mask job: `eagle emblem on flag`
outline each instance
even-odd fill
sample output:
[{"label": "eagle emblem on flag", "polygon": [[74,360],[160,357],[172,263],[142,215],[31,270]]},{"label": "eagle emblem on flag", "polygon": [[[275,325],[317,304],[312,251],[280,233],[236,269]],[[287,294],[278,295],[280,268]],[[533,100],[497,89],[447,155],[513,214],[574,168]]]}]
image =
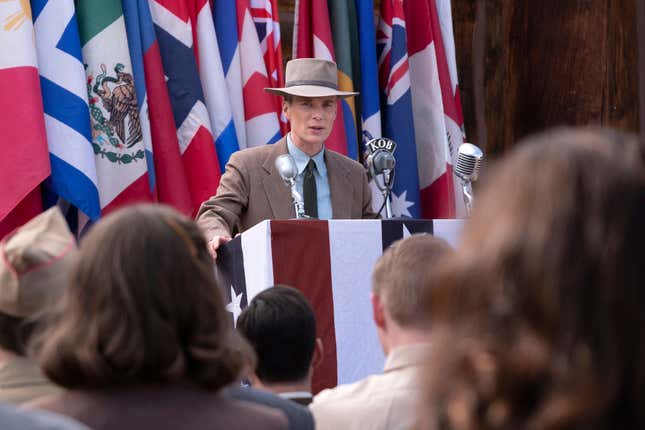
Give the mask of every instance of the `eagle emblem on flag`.
[{"label": "eagle emblem on flag", "polygon": [[93,144],[95,154],[99,154],[112,162],[127,164],[145,158],[145,152],[140,149],[134,152],[125,151],[143,140],[133,76],[125,71],[125,66],[118,62],[114,68],[115,76],[108,75],[106,64],[101,64],[101,73],[94,77],[91,73],[88,74],[87,87],[90,112],[93,122],[92,132],[94,137]]}]

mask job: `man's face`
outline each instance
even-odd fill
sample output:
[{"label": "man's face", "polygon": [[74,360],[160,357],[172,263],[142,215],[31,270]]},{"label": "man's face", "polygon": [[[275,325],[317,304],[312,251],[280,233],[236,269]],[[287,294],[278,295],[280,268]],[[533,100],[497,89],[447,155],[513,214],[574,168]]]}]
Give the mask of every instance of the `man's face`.
[{"label": "man's face", "polygon": [[305,97],[293,96],[291,103],[287,102],[283,102],[283,112],[290,122],[291,126],[292,139],[299,148],[306,152],[315,151],[314,153],[319,151],[322,145],[331,132],[334,121],[336,117],[337,103],[337,99],[335,96],[323,97],[315,97],[309,98]]}]

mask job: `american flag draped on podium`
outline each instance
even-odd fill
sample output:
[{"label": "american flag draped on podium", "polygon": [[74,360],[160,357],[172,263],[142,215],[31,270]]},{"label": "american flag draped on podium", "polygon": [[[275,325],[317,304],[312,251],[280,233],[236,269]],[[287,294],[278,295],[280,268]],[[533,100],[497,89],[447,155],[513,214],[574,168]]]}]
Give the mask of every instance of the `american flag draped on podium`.
[{"label": "american flag draped on podium", "polygon": [[372,267],[383,251],[395,241],[416,233],[431,233],[454,244],[461,227],[461,220],[331,220],[327,221],[266,221],[254,227],[218,250],[218,282],[229,302],[227,308],[235,321],[241,311],[257,293],[278,283],[297,287],[313,305],[317,323],[317,335],[323,340],[324,356],[321,365],[314,371],[313,392],[339,384],[352,382],[382,369],[384,359],[372,319],[370,300],[371,285],[370,280]]}]

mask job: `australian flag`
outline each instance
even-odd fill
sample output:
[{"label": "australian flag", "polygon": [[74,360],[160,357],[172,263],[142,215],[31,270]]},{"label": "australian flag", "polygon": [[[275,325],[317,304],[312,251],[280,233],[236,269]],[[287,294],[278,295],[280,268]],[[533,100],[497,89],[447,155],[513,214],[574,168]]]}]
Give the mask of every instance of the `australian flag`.
[{"label": "australian flag", "polygon": [[381,95],[381,108],[383,135],[395,141],[398,146],[395,154],[397,161],[396,175],[392,192],[392,208],[395,216],[419,218],[421,216],[417,156],[417,149],[415,145],[413,116],[406,34],[406,24],[403,8],[402,0],[383,0],[381,4],[381,13],[377,33],[377,52],[379,71],[379,84]]}]

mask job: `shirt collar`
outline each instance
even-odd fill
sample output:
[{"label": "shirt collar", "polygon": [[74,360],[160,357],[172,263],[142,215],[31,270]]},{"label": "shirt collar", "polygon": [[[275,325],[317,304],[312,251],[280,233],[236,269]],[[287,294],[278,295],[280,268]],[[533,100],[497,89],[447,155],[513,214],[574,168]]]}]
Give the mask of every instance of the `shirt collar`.
[{"label": "shirt collar", "polygon": [[304,170],[310,159],[313,159],[319,174],[324,177],[326,174],[326,167],[324,159],[325,148],[323,144],[322,150],[312,157],[311,157],[296,146],[291,139],[291,135],[289,132],[286,139],[288,151],[294,158],[298,170],[298,174],[301,174]]},{"label": "shirt collar", "polygon": [[418,366],[428,362],[428,356],[431,349],[429,343],[418,343],[399,347],[392,350],[388,355],[384,370],[386,372],[405,367],[414,366]]}]

